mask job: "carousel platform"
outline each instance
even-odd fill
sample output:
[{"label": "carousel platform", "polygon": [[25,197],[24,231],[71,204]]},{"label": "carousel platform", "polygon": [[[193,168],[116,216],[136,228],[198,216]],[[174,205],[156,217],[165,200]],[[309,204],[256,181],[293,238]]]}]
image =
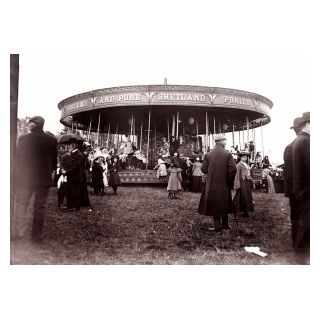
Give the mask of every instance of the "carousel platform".
[{"label": "carousel platform", "polygon": [[124,171],[119,171],[119,175],[122,183],[122,185],[151,185],[166,186],[167,182],[162,181],[157,178],[156,176],[157,170],[122,170]]}]

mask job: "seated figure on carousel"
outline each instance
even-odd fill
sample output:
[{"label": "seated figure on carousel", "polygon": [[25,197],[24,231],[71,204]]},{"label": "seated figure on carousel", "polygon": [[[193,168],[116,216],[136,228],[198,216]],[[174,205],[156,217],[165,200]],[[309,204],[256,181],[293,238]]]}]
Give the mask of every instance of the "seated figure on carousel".
[{"label": "seated figure on carousel", "polygon": [[147,159],[144,153],[143,154],[141,150],[136,150],[133,155],[132,159],[132,163],[133,167],[134,167],[139,170],[146,169],[147,163]]},{"label": "seated figure on carousel", "polygon": [[168,158],[170,155],[169,150],[170,146],[166,139],[166,137],[163,137],[162,140],[162,144],[160,148],[160,155],[164,158]]}]

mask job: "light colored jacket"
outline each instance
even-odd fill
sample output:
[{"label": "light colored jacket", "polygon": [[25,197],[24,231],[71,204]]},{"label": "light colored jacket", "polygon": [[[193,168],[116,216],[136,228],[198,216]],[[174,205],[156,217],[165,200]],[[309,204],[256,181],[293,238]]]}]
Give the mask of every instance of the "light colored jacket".
[{"label": "light colored jacket", "polygon": [[241,161],[235,166],[237,167],[237,171],[235,177],[234,184],[234,188],[236,189],[240,188],[240,179],[245,180],[252,180],[250,169],[249,165],[242,161]]}]

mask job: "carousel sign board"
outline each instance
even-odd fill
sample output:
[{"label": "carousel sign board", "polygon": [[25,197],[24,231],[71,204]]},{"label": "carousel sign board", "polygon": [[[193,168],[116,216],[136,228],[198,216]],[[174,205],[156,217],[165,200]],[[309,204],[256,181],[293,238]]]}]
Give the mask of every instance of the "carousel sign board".
[{"label": "carousel sign board", "polygon": [[[230,108],[234,106],[246,110],[256,111],[268,115],[272,106],[271,100],[269,104],[267,99],[258,95],[236,90],[219,88],[201,87],[194,87],[196,90],[190,90],[191,86],[168,86],[162,89],[161,86],[141,86],[136,89],[133,87],[122,87],[99,90],[71,97],[58,103],[61,110],[61,117],[62,119],[68,116],[81,112],[104,108],[142,105],[140,106],[165,105],[190,106],[217,107]],[[188,87],[188,90],[183,90],[184,87]]]}]

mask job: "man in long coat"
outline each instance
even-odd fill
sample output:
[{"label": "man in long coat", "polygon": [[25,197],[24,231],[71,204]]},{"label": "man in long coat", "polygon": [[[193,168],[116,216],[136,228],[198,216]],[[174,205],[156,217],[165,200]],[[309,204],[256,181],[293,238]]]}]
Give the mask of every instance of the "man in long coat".
[{"label": "man in long coat", "polygon": [[206,181],[205,198],[205,215],[212,216],[214,221],[214,231],[220,231],[223,229],[229,229],[228,220],[228,213],[232,213],[232,203],[231,192],[236,172],[236,165],[231,153],[225,151],[226,137],[220,134],[215,137],[216,146],[212,151],[206,154],[203,161],[202,172],[207,175]]},{"label": "man in long coat", "polygon": [[13,235],[15,239],[24,238],[30,221],[27,209],[31,198],[34,193],[33,215],[32,222],[32,229],[31,236],[33,241],[41,241],[43,234],[44,214],[46,201],[49,193],[49,189],[52,185],[52,172],[56,170],[57,166],[57,141],[54,136],[47,134],[43,131],[44,119],[38,115],[29,120],[28,126],[30,133],[21,136],[18,141],[16,156],[16,190],[15,207],[13,219]]},{"label": "man in long coat", "polygon": [[[293,145],[296,139],[295,139],[288,145],[287,145],[284,151],[284,169],[283,173],[284,177],[284,190],[285,196],[289,198],[290,211],[291,227],[292,242],[294,247],[296,244],[296,240],[298,227],[299,213],[299,208],[298,201],[294,195],[293,190]],[[303,117],[299,117],[294,120],[293,126],[289,129],[293,129],[297,135],[300,133],[305,123]]]},{"label": "man in long coat", "polygon": [[305,113],[303,116],[306,122],[304,126],[293,144],[293,192],[295,197],[298,201],[299,209],[299,214],[298,227],[296,241],[296,247],[298,255],[301,259],[301,263],[309,263],[310,255],[310,113]]},{"label": "man in long coat", "polygon": [[83,180],[84,160],[84,155],[79,151],[77,141],[69,140],[69,149],[70,153],[69,160],[69,167],[65,171],[67,178],[68,187],[67,198],[67,210],[75,210],[79,211],[81,203],[81,184]]}]

